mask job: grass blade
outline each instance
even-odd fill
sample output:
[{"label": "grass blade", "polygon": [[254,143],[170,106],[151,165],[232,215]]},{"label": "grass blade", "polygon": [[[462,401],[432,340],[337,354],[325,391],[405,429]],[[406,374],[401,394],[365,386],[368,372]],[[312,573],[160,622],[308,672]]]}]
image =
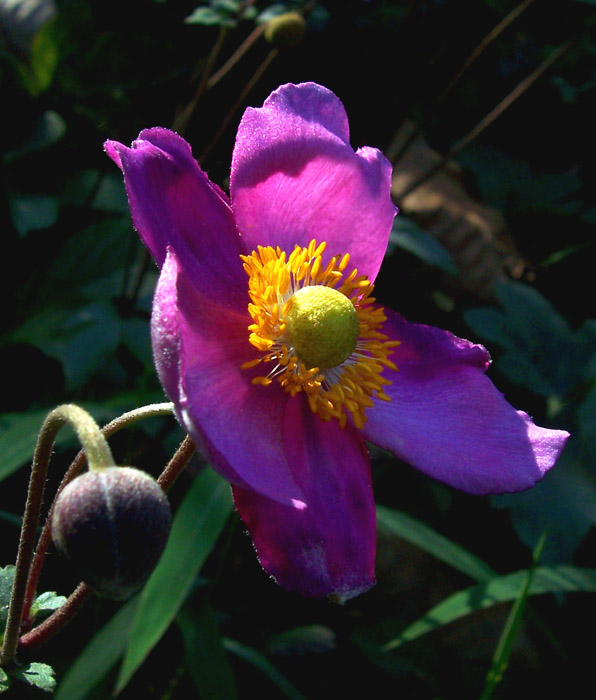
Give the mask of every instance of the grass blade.
[{"label": "grass blade", "polygon": [[[521,570],[508,575],[497,577],[489,581],[458,592],[432,608],[424,615],[384,645],[383,650],[389,651],[418,638],[431,631],[480,609],[487,608],[500,603],[513,601],[518,595],[520,588],[528,578],[528,570]],[[572,566],[563,565],[551,567],[540,567],[535,570],[529,595],[552,593],[581,592],[596,592],[596,569],[580,569]]]},{"label": "grass blade", "polygon": [[477,581],[488,581],[496,577],[496,572],[486,563],[456,543],[441,535],[423,523],[402,512],[382,506],[377,506],[377,523],[380,528],[405,540]]},{"label": "grass blade", "polygon": [[215,544],[233,508],[229,484],[210,469],[205,469],[195,480],[190,490],[176,513],[168,545],[156,569],[142,591],[125,656],[116,685],[116,694],[123,689],[174,619],[185,599],[198,573]]}]

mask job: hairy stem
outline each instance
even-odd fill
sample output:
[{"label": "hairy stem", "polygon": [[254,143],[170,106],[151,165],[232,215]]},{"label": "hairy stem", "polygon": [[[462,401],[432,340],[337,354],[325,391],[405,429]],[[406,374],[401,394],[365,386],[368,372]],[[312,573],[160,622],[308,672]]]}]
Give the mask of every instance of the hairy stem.
[{"label": "hairy stem", "polygon": [[14,580],[8,612],[3,645],[0,657],[0,665],[11,663],[14,659],[22,624],[27,586],[45,487],[46,477],[50,458],[56,435],[67,422],[72,425],[87,452],[89,461],[99,467],[113,464],[113,457],[104,437],[91,417],[83,409],[73,405],[62,405],[50,412],[42,424],[35,449],[18,549]]},{"label": "hairy stem", "polygon": [[[26,625],[30,624],[29,614],[34,598],[45,557],[51,541],[51,521],[55,499],[54,499],[39,538],[28,573],[24,598],[22,618],[26,620]],[[105,439],[120,430],[140,420],[154,416],[171,414],[173,406],[171,403],[161,403],[148,405],[123,414],[102,428],[101,432]],[[62,480],[56,493],[56,498],[66,485],[82,471],[87,460],[86,452],[81,450],[74,459]]]}]

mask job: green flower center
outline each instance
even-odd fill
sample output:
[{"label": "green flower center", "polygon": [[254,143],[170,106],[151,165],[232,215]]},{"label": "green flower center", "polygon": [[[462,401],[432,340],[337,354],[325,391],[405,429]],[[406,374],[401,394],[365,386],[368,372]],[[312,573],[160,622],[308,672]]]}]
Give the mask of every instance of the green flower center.
[{"label": "green flower center", "polygon": [[300,360],[308,368],[317,367],[321,370],[336,367],[346,360],[355,350],[359,335],[359,323],[357,313],[351,300],[339,291],[327,286],[318,285],[304,287],[295,292],[291,300],[291,307],[285,318],[286,324],[286,333]]}]

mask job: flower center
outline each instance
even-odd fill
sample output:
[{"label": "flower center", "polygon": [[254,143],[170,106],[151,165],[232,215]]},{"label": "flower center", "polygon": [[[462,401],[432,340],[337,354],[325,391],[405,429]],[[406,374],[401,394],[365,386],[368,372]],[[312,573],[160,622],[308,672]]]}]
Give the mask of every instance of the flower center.
[{"label": "flower center", "polygon": [[328,369],[339,365],[350,357],[356,348],[359,332],[359,325],[357,313],[350,299],[333,288],[319,285],[300,288],[293,296],[291,307],[286,316],[286,333],[300,360],[307,367],[317,367],[321,370]]},{"label": "flower center", "polygon": [[399,341],[390,341],[379,330],[386,319],[383,309],[374,305],[375,300],[371,295],[374,288],[368,279],[354,270],[345,278],[343,273],[349,262],[349,255],[332,257],[324,266],[322,255],[327,245],[314,240],[305,248],[297,246],[289,256],[279,248],[263,247],[242,258],[249,280],[249,298],[248,310],[253,322],[249,327],[249,342],[261,352],[260,356],[243,364],[242,369],[253,368],[262,363],[275,363],[267,376],[253,376],[252,383],[268,387],[276,379],[292,397],[303,391],[307,396],[311,410],[326,422],[336,418],[343,428],[349,414],[357,427],[362,428],[366,420],[365,410],[375,405],[373,399],[390,400],[383,390],[390,381],[382,375],[384,369],[398,370],[388,358]]}]

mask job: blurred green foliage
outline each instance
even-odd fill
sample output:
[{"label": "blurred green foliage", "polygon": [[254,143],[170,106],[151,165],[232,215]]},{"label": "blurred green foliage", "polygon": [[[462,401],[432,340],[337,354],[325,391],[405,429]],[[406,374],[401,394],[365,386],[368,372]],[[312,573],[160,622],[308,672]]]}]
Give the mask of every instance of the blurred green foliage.
[{"label": "blurred green foliage", "polygon": [[[538,537],[548,531],[541,566],[536,568],[527,616],[498,692],[509,699],[523,696],[521,688],[570,694],[590,676],[591,655],[582,638],[596,611],[594,591],[596,502],[596,328],[593,281],[596,260],[594,23],[596,2],[518,3],[514,0],[328,1],[275,3],[234,0],[132,0],[125,6],[112,0],[36,0],[17,12],[18,3],[0,1],[0,84],[3,100],[0,213],[5,251],[0,287],[3,303],[0,355],[6,374],[0,401],[2,563],[13,562],[31,452],[44,414],[58,403],[80,401],[104,422],[126,409],[164,399],[152,365],[148,326],[156,271],[133,231],[120,175],[101,151],[106,137],[129,143],[144,126],[170,126],[193,103],[185,134],[198,154],[210,148],[203,164],[214,181],[226,186],[235,127],[246,104],[256,105],[280,83],[313,80],[331,87],[347,106],[354,144],[389,148],[404,120],[414,120],[431,148],[444,155],[560,46],[569,45],[559,61],[459,154],[457,179],[471,200],[502,215],[514,264],[507,265],[499,237],[440,225],[403,203],[377,287],[378,299],[412,318],[486,343],[495,359],[490,376],[513,404],[531,413],[537,423],[568,429],[573,435],[559,464],[537,487],[523,494],[475,499],[426,479],[382,452],[373,452],[379,523],[378,587],[342,607],[298,598],[279,589],[261,572],[222,483],[197,460],[171,492],[179,529],[162,568],[139,597],[120,607],[96,600],[43,654],[56,671],[59,700],[109,697],[119,683],[122,697],[243,698],[255,689],[270,698],[381,696],[388,687],[405,698],[478,698],[508,613],[500,604],[519,596]],[[158,474],[183,436],[170,422],[153,420],[113,438],[118,460]],[[308,31],[300,47],[279,52],[258,76],[272,48],[258,35],[260,25],[285,11],[304,11]],[[54,556],[48,558],[41,585],[67,595],[77,583]],[[76,450],[71,436],[61,434],[48,485],[50,494]],[[19,670],[34,697],[54,682],[48,667],[32,662]],[[523,10],[463,73],[459,70],[488,32],[523,4]],[[474,291],[464,282],[484,264],[509,280]],[[201,71],[217,72],[235,55],[239,59],[211,87]],[[40,615],[63,599],[46,592],[35,602]],[[236,102],[256,73],[259,78],[240,105]],[[0,596],[5,603],[8,587],[0,576]],[[0,670],[0,693],[10,681]],[[405,169],[406,158],[396,158],[395,170]]]}]

